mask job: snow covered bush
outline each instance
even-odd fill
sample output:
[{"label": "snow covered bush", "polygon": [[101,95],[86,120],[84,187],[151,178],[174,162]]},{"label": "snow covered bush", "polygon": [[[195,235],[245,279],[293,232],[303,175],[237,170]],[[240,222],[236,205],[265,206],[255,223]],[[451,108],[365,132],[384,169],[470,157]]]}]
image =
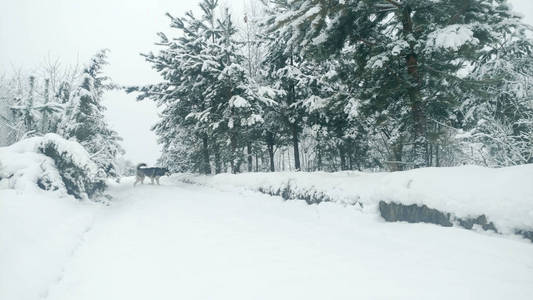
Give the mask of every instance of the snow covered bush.
[{"label": "snow covered bush", "polygon": [[23,140],[8,147],[0,148],[0,189],[12,189],[19,190],[38,189],[56,191],[69,194],[78,199],[84,199],[92,197],[103,191],[106,187],[104,179],[99,176],[97,167],[87,152],[79,143],[67,140],[55,134],[48,134],[41,137],[34,137]]}]

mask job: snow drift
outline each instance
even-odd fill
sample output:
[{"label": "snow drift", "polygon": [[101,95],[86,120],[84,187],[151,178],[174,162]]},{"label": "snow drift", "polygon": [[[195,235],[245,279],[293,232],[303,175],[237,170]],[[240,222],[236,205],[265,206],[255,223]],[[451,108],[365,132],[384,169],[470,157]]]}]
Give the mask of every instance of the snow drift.
[{"label": "snow drift", "polygon": [[466,228],[473,228],[476,224],[485,229],[492,229],[504,234],[519,233],[527,237],[533,230],[533,164],[495,169],[473,166],[466,166],[447,168],[426,168],[394,173],[368,173],[351,171],[332,173],[319,172],[309,173],[270,173],[220,174],[215,176],[175,175],[174,180],[200,184],[225,189],[243,188],[273,195],[278,195],[286,199],[302,199],[311,204],[328,201],[357,206],[364,212],[377,213],[389,220],[385,215],[393,214],[391,221],[410,221],[409,218],[397,217],[402,210],[386,206],[392,204],[412,207],[405,213],[428,213],[433,214],[437,211],[445,218],[440,225],[459,225]]}]

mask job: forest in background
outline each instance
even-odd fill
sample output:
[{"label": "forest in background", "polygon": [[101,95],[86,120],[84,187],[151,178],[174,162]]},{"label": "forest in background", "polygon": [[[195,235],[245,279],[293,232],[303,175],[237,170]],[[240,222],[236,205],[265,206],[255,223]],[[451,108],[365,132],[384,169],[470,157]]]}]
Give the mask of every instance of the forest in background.
[{"label": "forest in background", "polygon": [[[204,0],[199,3],[202,13],[198,16],[189,11],[179,16],[168,15],[174,35],[159,33],[159,52],[142,54],[161,76],[161,83],[143,86],[128,87],[126,91],[138,94],[138,99],[151,99],[163,108],[161,120],[153,127],[163,148],[160,164],[180,172],[220,173],[225,172],[299,170],[305,171],[374,170],[401,170],[429,166],[449,166],[472,164],[494,167],[533,163],[533,45],[526,32],[531,31],[511,9],[506,0],[378,1],[263,0],[251,6],[243,20],[237,20],[215,0]],[[102,73],[106,52],[102,50],[84,67],[62,68],[53,62],[35,74],[18,74],[0,79],[0,142],[6,146],[27,137],[53,132],[81,143],[108,176],[115,177],[119,174],[120,138],[103,120],[102,95],[106,90],[120,88]]]},{"label": "forest in background", "polygon": [[196,17],[191,11],[179,17],[168,15],[176,35],[170,36],[160,33],[160,52],[145,54],[146,59],[164,78],[157,84],[129,89],[140,92],[139,99],[150,98],[163,107],[162,119],[154,128],[163,146],[162,163],[176,170],[209,173],[278,170],[348,170],[377,169],[398,170],[429,166],[451,166],[465,164],[503,166],[531,163],[533,155],[533,113],[531,80],[533,73],[532,44],[525,33],[530,29],[511,9],[506,1],[372,1],[264,0],[246,13],[243,26],[237,27],[228,10],[221,9],[216,0],[203,0],[200,4],[203,13]]}]

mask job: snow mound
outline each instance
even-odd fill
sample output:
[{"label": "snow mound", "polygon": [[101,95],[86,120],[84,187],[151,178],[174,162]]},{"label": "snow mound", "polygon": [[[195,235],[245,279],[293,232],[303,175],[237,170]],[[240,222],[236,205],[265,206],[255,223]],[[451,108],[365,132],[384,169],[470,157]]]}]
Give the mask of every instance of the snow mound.
[{"label": "snow mound", "polygon": [[220,174],[215,176],[175,175],[174,180],[182,181],[215,187],[221,189],[230,189],[241,188],[262,192],[273,195],[280,195],[287,199],[303,199],[311,203],[330,201],[348,205],[357,205],[364,211],[370,213],[378,213],[380,202],[426,206],[443,212],[450,213],[455,217],[464,219],[473,218],[485,215],[488,222],[492,222],[500,232],[508,234],[520,230],[533,231],[533,168],[533,164],[495,169],[473,166],[466,166],[447,168],[426,168],[394,173],[367,173],[350,171],[333,173],[317,172],[307,173],[301,172],[271,173]]},{"label": "snow mound", "polygon": [[34,192],[41,190],[57,191],[62,194],[67,193],[79,199],[83,199],[91,196],[105,187],[104,180],[97,177],[98,169],[83,146],[76,142],[66,140],[58,135],[51,133],[41,137],[34,137],[26,139],[7,147],[0,147],[0,189],[11,189]]}]

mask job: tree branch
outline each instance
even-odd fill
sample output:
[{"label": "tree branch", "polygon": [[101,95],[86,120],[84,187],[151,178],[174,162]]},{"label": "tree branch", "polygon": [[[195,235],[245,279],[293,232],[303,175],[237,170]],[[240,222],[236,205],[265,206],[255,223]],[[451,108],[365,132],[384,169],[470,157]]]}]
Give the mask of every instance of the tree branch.
[{"label": "tree branch", "polygon": [[401,3],[398,2],[394,0],[386,0],[384,1],[388,2],[393,5],[399,8],[400,6],[401,8]]}]

